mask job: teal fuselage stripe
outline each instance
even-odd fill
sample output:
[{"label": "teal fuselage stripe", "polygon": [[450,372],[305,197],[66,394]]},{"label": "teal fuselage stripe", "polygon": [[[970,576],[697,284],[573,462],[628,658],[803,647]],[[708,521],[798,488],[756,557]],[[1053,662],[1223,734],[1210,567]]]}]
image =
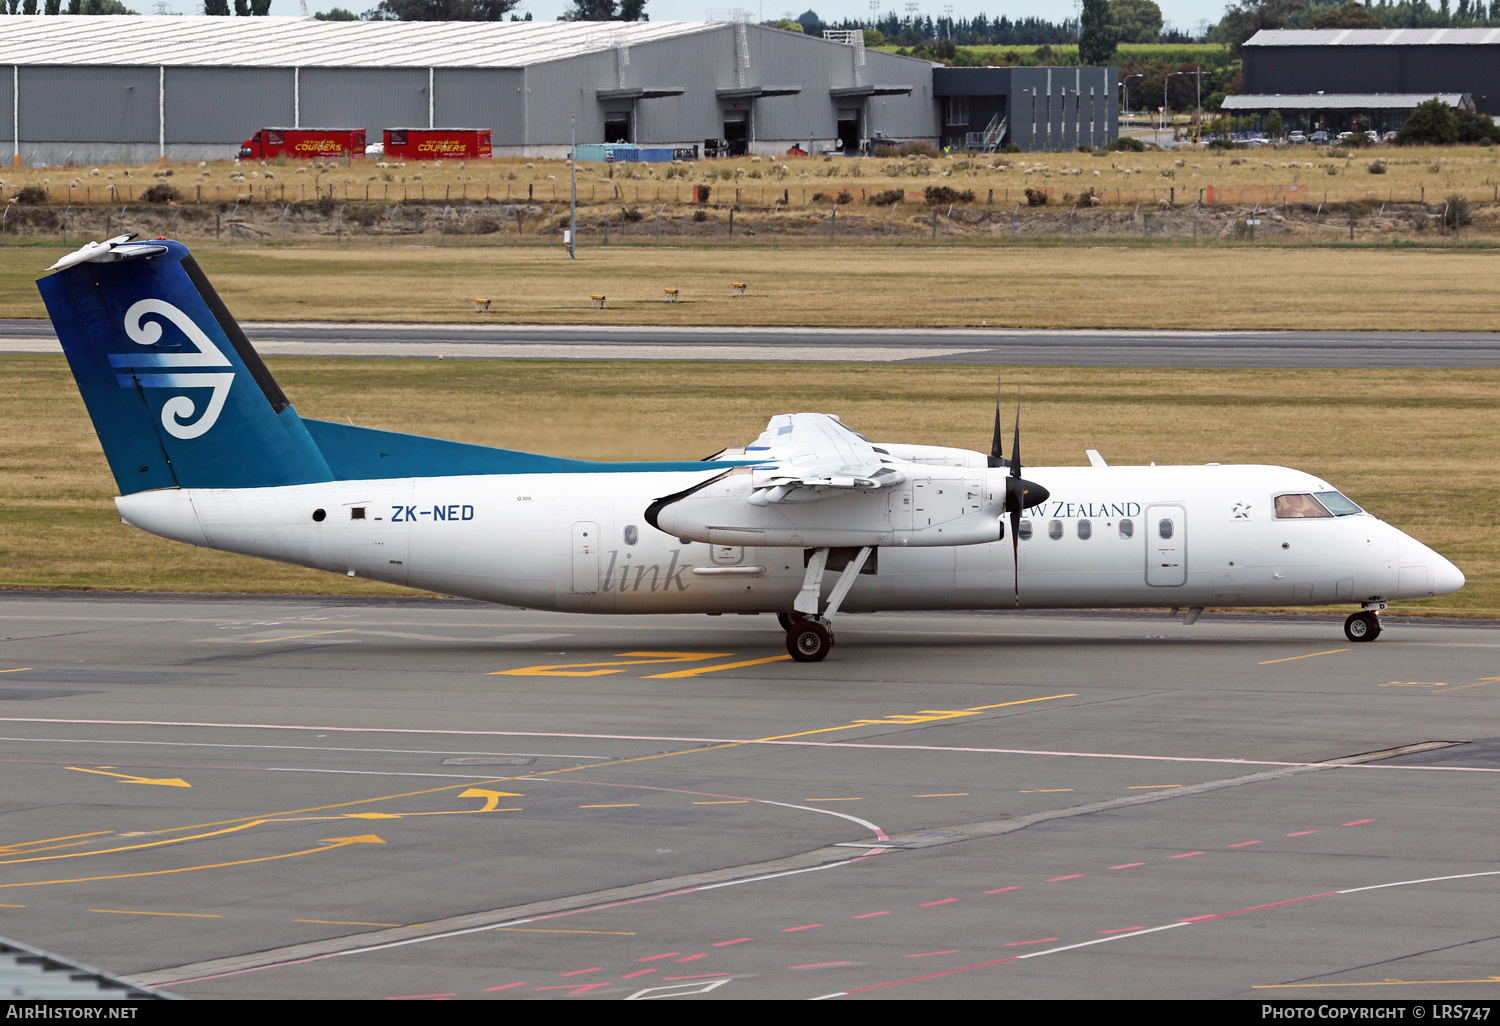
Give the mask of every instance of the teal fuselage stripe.
[{"label": "teal fuselage stripe", "polygon": [[303,418],[302,423],[322,453],[335,480],[358,480],[487,475],[598,473],[691,472],[742,465],[738,462],[698,461],[606,463],[567,459]]}]

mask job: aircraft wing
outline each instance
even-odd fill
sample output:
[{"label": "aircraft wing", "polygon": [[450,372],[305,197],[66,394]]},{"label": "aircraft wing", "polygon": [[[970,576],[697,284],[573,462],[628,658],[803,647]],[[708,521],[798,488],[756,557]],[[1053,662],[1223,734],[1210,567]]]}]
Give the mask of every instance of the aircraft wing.
[{"label": "aircraft wing", "polygon": [[875,489],[903,484],[907,479],[890,455],[844,424],[835,416],[815,412],[773,416],[766,430],[744,450],[746,455],[759,461],[752,469],[750,504],[759,506],[787,502],[809,502],[852,489]]}]

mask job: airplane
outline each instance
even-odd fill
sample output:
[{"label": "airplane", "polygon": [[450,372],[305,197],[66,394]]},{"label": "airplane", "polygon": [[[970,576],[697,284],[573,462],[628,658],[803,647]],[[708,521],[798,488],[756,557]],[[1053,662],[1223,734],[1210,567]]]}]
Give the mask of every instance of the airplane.
[{"label": "airplane", "polygon": [[832,650],[832,623],[840,611],[1170,607],[1191,625],[1206,607],[1361,605],[1343,628],[1350,642],[1373,641],[1389,602],[1451,593],[1465,584],[1461,570],[1429,547],[1373,516],[1318,476],[1274,465],[1110,466],[1092,449],[1089,466],[1022,469],[1019,408],[1010,456],[1003,455],[998,403],[991,451],[872,441],[827,413],[776,415],[758,439],[696,462],[594,463],[300,418],[185,245],[123,235],[67,255],[37,282],[119,488],[118,510],[124,523],[176,541],[420,589],[523,607],[583,613],[777,614],[792,659],[816,663]]}]

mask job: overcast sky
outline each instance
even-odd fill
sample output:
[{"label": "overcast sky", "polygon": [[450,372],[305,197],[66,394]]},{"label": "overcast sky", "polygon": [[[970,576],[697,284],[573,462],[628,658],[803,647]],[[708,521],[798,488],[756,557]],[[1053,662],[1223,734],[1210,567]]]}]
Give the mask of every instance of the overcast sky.
[{"label": "overcast sky", "polygon": [[[981,0],[953,0],[954,17],[971,17],[982,12],[991,17],[1005,16],[1014,19],[1032,16],[1055,20],[1075,17],[1076,6],[1069,0],[1008,0],[986,3]],[[1224,0],[1158,0],[1165,19],[1180,29],[1192,30],[1200,20],[1215,22],[1223,15]],[[698,0],[648,0],[647,13],[655,20],[703,20],[709,5]],[[809,5],[826,21],[869,16],[869,4],[860,0],[839,0],[831,3],[821,2]],[[788,0],[765,0],[757,6],[745,8],[752,21],[798,14],[810,8],[806,0],[799,6],[786,4]],[[571,5],[571,0],[523,0],[518,12],[531,12],[535,20],[553,20]],[[342,5],[358,13],[376,4],[379,0],[307,0],[307,9],[311,14]],[[201,13],[201,0],[161,0],[168,13]],[[295,16],[302,11],[298,0],[273,0],[271,14]],[[156,13],[157,0],[126,0],[126,5],[142,14]],[[942,13],[944,3],[921,3],[920,12],[936,17]],[[890,11],[905,14],[905,1],[881,3],[882,15]]]}]

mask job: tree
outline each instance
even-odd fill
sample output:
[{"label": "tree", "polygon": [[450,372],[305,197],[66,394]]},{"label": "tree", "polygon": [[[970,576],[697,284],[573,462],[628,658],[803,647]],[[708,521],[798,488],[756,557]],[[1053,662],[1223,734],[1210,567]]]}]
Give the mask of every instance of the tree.
[{"label": "tree", "polygon": [[1265,121],[1265,129],[1267,136],[1273,139],[1280,139],[1284,133],[1284,125],[1282,117],[1279,111],[1273,110],[1267,114]]},{"label": "tree", "polygon": [[204,0],[203,13],[209,16],[230,16],[229,0]]},{"label": "tree", "polygon": [[1340,9],[1323,11],[1315,15],[1304,26],[1313,29],[1346,28],[1363,29],[1373,28],[1377,29],[1382,27],[1381,22],[1363,5],[1353,0],[1349,0]]},{"label": "tree", "polygon": [[1490,116],[1469,109],[1459,109],[1454,113],[1458,131],[1458,141],[1462,143],[1479,143],[1487,141],[1489,145],[1500,141],[1500,129]]},{"label": "tree", "polygon": [[1303,10],[1303,4],[1297,0],[1240,0],[1227,9],[1218,26],[1224,41],[1228,43],[1232,54],[1238,58],[1243,43],[1262,29],[1279,29],[1287,27],[1293,16]]},{"label": "tree", "polygon": [[1459,135],[1459,124],[1452,108],[1442,100],[1435,97],[1417,106],[1398,132],[1394,142],[1400,145],[1411,145],[1430,144],[1445,145],[1457,142]]},{"label": "tree", "polygon": [[1121,33],[1111,19],[1108,0],[1083,0],[1080,22],[1079,53],[1080,62],[1086,66],[1100,66],[1107,65],[1114,59]]},{"label": "tree", "polygon": [[826,25],[813,10],[809,9],[798,16],[795,20],[802,25],[805,34],[821,38],[822,32]]},{"label": "tree", "polygon": [[314,14],[314,18],[318,20],[329,21],[355,21],[360,20],[358,15],[346,9],[336,7],[324,12],[319,12]]},{"label": "tree", "polygon": [[[622,0],[618,3],[614,0],[573,0],[574,6],[563,15],[560,20],[571,21],[644,21],[650,19],[644,14],[645,0]],[[497,0],[514,6],[518,0]]]},{"label": "tree", "polygon": [[1127,43],[1157,43],[1164,25],[1161,9],[1153,0],[1110,0],[1109,6],[1110,14],[1120,30],[1120,41]]},{"label": "tree", "polygon": [[499,21],[517,5],[520,0],[383,0],[369,15],[376,20],[431,21]]},{"label": "tree", "polygon": [[784,31],[799,33],[804,33],[804,28],[799,22],[786,18],[771,23],[771,27]]}]

